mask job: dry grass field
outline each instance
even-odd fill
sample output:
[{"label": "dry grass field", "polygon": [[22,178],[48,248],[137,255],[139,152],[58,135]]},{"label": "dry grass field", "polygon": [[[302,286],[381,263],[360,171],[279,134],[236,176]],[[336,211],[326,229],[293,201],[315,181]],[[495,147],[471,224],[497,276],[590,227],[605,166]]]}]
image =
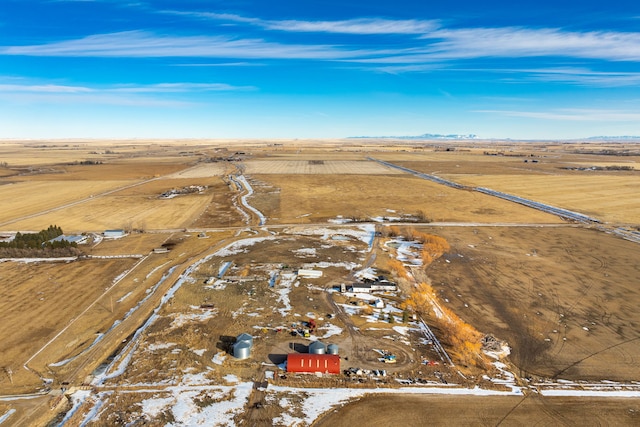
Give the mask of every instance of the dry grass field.
[{"label": "dry grass field", "polygon": [[246,167],[245,173],[249,175],[276,174],[281,175],[382,175],[400,174],[401,172],[367,160],[326,160],[309,158],[304,160],[261,160],[249,161],[245,163]]},{"label": "dry grass field", "polygon": [[290,175],[255,175],[255,187],[260,189],[260,193],[251,198],[251,202],[270,218],[270,223],[295,223],[324,222],[340,215],[346,218],[368,219],[378,217],[399,217],[403,214],[414,215],[421,211],[432,221],[458,222],[554,223],[561,222],[557,217],[479,193],[449,188],[407,174],[375,175],[296,175],[294,180]]},{"label": "dry grass field", "polygon": [[537,397],[524,398],[520,397],[458,396],[433,396],[389,395],[387,396],[369,396],[358,400],[328,414],[313,425],[317,427],[348,427],[369,421],[373,425],[387,426],[400,424],[411,427],[428,425],[437,426],[459,426],[536,425],[570,425],[593,426],[611,425],[622,426],[634,426],[640,422],[640,405],[636,399],[558,398],[552,399]]},{"label": "dry grass field", "polygon": [[[0,308],[4,317],[0,340],[0,394],[31,392],[42,388],[42,378],[23,368],[24,363],[58,388],[64,380],[76,386],[129,339],[159,305],[161,296],[189,270],[191,277],[158,313],[158,318],[145,332],[127,370],[106,387],[148,383],[161,388],[200,372],[207,381],[223,382],[227,373],[248,381],[261,379],[265,363],[278,363],[293,340],[301,349],[306,341],[274,331],[314,315],[322,327],[330,323],[342,330],[331,338],[361,366],[378,366],[377,354],[370,348],[389,348],[398,354],[398,364],[389,370],[408,375],[416,367],[437,380],[435,369],[459,379],[454,369],[418,367],[420,357],[433,358],[436,353],[414,336],[400,337],[386,320],[326,316],[339,304],[352,305],[348,297],[333,297],[321,289],[352,280],[349,269],[370,261],[382,270],[388,253],[381,249],[369,259],[364,241],[351,237],[335,241],[308,233],[335,220],[402,221],[421,216],[438,224],[416,224],[417,228],[446,238],[452,249],[425,272],[444,305],[480,331],[507,341],[511,347],[510,363],[529,385],[562,379],[580,382],[619,381],[638,382],[637,361],[640,357],[639,313],[640,254],[637,245],[597,230],[564,222],[559,217],[476,192],[450,188],[365,160],[369,156],[473,186],[483,186],[567,208],[617,224],[640,227],[640,195],[635,187],[639,158],[636,145],[466,142],[443,142],[346,140],[329,142],[309,141],[121,141],[117,143],[69,141],[0,144],[0,186],[0,196],[11,207],[0,212],[0,232],[43,229],[54,223],[68,232],[98,232],[113,228],[141,229],[125,238],[80,246],[92,258],[66,263],[32,263],[0,262]],[[390,424],[424,425],[425,418],[438,425],[607,424],[634,425],[640,415],[636,399],[543,398],[533,392],[526,397],[432,396],[366,397],[324,417],[317,425]],[[326,261],[336,265],[322,267],[323,279],[305,279],[291,286],[286,298],[268,285],[272,271],[288,272],[310,263]],[[227,352],[230,337],[249,331],[256,337],[256,359],[215,363],[216,354]],[[254,190],[247,202],[266,216],[266,228],[241,213],[240,192],[226,180],[230,173],[243,173]],[[32,409],[50,418],[49,394],[41,401],[0,402],[0,415],[16,407],[15,419],[30,420]],[[233,263],[227,275],[245,279],[217,291],[204,285],[228,261]],[[113,394],[114,413],[122,414],[151,395]],[[264,238],[236,252],[204,259],[231,241],[248,238]],[[289,378],[280,383],[287,386],[344,385],[342,377],[327,382]],[[160,193],[193,185],[207,186],[203,192],[162,199]],[[265,416],[247,406],[246,420],[267,422]],[[471,372],[465,385],[490,383],[477,372]],[[632,165],[634,171],[578,170]],[[165,243],[171,252],[150,253]],[[103,162],[95,165],[75,164],[88,160]],[[208,158],[234,159],[209,163]]]},{"label": "dry grass field", "polygon": [[[137,188],[122,192],[113,193],[106,196],[92,199],[80,204],[20,221],[15,221],[11,225],[14,229],[23,230],[36,230],[40,224],[56,224],[71,232],[78,232],[89,231],[100,232],[105,230],[122,228],[127,229],[171,229],[186,228],[204,211],[211,201],[211,194],[193,194],[167,199],[159,199],[159,193],[148,192],[148,188]],[[173,187],[169,184],[154,182],[154,186],[160,185],[167,190]],[[132,194],[137,190],[140,194]]]},{"label": "dry grass field", "polygon": [[[10,230],[20,229],[12,225],[20,218],[56,208],[82,200],[107,191],[113,190],[122,186],[122,181],[38,181],[24,182],[5,185],[0,185],[0,198],[11,202],[11,209],[3,209],[0,213],[0,223],[7,225],[11,224]],[[31,228],[21,228],[25,231]],[[37,226],[34,230],[38,230]]]},{"label": "dry grass field", "polygon": [[223,163],[206,163],[202,164],[199,164],[193,167],[168,175],[167,178],[202,178],[219,177],[232,172],[235,172],[235,168],[231,165]]},{"label": "dry grass field", "polygon": [[640,223],[640,188],[638,184],[640,177],[640,171],[617,175],[596,175],[586,172],[581,174],[523,176],[503,175],[481,176],[447,175],[446,177],[462,184],[489,188],[582,213],[608,222],[620,224],[635,224]]},{"label": "dry grass field", "polygon": [[[42,383],[39,378],[23,368],[23,364],[74,318],[81,312],[109,287],[114,277],[134,264],[136,260],[128,259],[112,259],[67,263],[33,263],[29,264],[4,262],[0,264],[0,277],[4,285],[0,291],[0,308],[3,314],[2,345],[0,349],[0,358],[4,367],[10,367],[13,372],[13,385],[7,375],[3,371],[0,383],[0,389],[4,393],[28,392],[41,387]],[[73,350],[94,339],[98,331],[85,325],[85,330],[75,342],[65,342],[63,347]],[[97,310],[109,311],[109,306],[104,303]],[[59,362],[54,355],[50,355],[49,363]]]},{"label": "dry grass field", "polygon": [[[637,224],[640,220],[640,191],[636,185],[640,172],[640,155],[615,156],[611,155],[583,154],[584,148],[574,147],[564,152],[557,147],[519,145],[505,150],[503,146],[463,151],[424,151],[417,153],[377,153],[373,156],[419,171],[436,175],[465,185],[483,187],[516,195],[589,215],[604,221],[619,224]],[[579,168],[606,167],[615,166],[631,167],[633,171],[593,170],[575,170]],[[504,153],[501,155],[486,155],[485,153]],[[589,147],[594,151],[602,151],[596,147]]]},{"label": "dry grass field", "polygon": [[451,227],[436,230],[453,246],[451,252],[431,266],[427,272],[435,288],[456,313],[485,333],[491,333],[509,342],[513,349],[511,358],[524,375],[577,380],[638,380],[637,362],[640,358],[640,335],[637,328],[640,323],[640,313],[635,309],[640,303],[640,254],[636,244],[597,231],[580,228]]}]

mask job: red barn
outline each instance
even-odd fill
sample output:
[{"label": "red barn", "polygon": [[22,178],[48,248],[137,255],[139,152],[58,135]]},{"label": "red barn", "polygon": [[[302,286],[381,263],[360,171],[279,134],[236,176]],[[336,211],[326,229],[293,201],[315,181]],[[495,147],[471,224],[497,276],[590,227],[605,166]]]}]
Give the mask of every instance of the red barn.
[{"label": "red barn", "polygon": [[319,373],[340,374],[340,355],[324,354],[308,354],[292,353],[287,355],[287,372],[314,373]]}]

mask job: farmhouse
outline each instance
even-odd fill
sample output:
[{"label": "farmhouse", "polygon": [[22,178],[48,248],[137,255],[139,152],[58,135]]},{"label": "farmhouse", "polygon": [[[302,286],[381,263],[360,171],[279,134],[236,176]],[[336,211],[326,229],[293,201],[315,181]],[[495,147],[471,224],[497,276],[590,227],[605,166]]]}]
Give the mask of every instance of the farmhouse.
[{"label": "farmhouse", "polygon": [[292,353],[287,355],[287,372],[302,373],[315,373],[336,374],[340,374],[340,356],[333,354],[308,354]]}]

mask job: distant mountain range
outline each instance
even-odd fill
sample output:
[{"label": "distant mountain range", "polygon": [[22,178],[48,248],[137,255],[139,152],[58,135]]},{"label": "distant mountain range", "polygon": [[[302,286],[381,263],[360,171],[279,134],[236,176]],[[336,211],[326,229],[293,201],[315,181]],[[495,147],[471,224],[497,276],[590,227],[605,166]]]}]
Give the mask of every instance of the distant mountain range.
[{"label": "distant mountain range", "polygon": [[[359,136],[347,137],[350,139],[389,139],[412,140],[476,140],[480,138],[474,134],[435,134],[427,133],[422,135],[410,136]],[[626,135],[624,136],[595,136],[584,138],[558,139],[560,141],[564,140],[569,141],[633,141],[640,141],[640,136],[634,136]],[[501,139],[489,138],[493,140],[517,141],[519,139],[513,139],[509,138]],[[542,141],[538,139],[533,139],[537,141]]]},{"label": "distant mountain range", "polygon": [[426,133],[426,134],[414,136],[358,136],[350,137],[348,138],[363,139],[395,139],[418,140],[428,139],[431,140],[437,139],[448,140],[465,140],[478,139],[477,135],[473,134],[464,135],[462,134],[449,134],[445,135],[441,134],[434,134]]},{"label": "distant mountain range", "polygon": [[610,141],[608,140],[615,141],[626,141],[633,140],[637,141],[640,140],[640,136],[593,136],[586,139],[591,140],[601,140],[599,141],[605,140]]}]

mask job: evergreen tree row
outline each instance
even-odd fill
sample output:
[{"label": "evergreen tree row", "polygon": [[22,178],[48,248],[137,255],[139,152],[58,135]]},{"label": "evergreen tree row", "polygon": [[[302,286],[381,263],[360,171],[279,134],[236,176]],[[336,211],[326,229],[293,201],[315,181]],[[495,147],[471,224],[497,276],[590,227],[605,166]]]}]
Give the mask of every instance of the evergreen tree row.
[{"label": "evergreen tree row", "polygon": [[74,243],[71,243],[65,240],[53,242],[49,241],[63,234],[62,230],[59,226],[51,225],[48,228],[37,233],[25,233],[25,234],[18,232],[13,240],[9,242],[0,242],[0,248],[33,249],[41,249],[46,247],[52,249],[56,248],[73,247],[78,246]]}]

